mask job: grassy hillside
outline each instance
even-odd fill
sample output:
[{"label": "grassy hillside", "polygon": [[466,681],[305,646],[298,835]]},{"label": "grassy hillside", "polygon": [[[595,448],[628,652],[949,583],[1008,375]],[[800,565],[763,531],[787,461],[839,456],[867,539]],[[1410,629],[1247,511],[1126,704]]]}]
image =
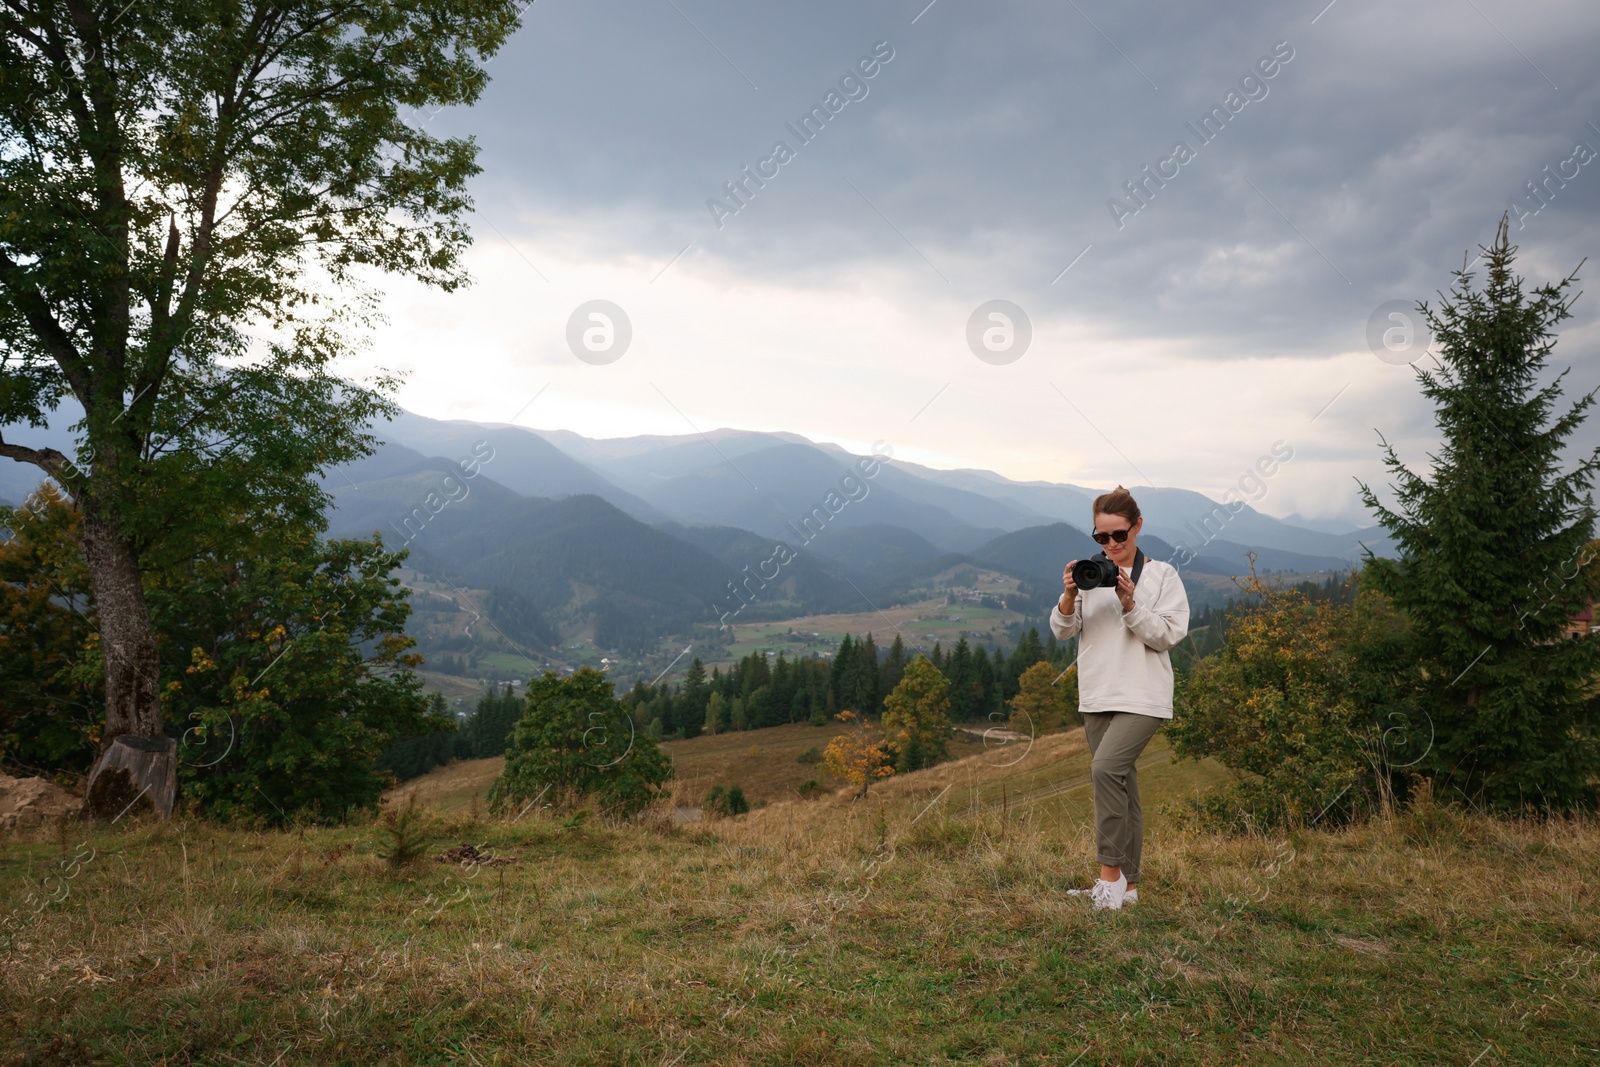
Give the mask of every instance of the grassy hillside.
[{"label": "grassy hillside", "polygon": [[1140,766],[1148,823],[1141,904],[1102,913],[1063,891],[1094,876],[1085,789],[1068,781],[1085,763],[1081,737],[1067,733],[1022,750],[998,748],[876,786],[867,800],[774,801],[742,818],[679,826],[665,815],[638,825],[598,826],[534,809],[518,820],[475,820],[465,808],[443,817],[431,851],[469,841],[512,862],[487,868],[422,861],[397,871],[385,865],[382,824],[274,833],[220,830],[183,820],[9,840],[0,854],[0,890],[12,915],[0,931],[0,1062],[22,1064],[900,1064],[1530,1064],[1594,1062],[1600,1050],[1599,822],[1498,821],[1424,806],[1368,828],[1234,839],[1179,832],[1154,813],[1157,799],[1192,788],[1205,768],[1178,771],[1154,742]]},{"label": "grassy hillside", "polygon": [[[1004,741],[973,726],[950,742],[951,760],[932,769],[875,784],[872,793],[908,801],[951,786],[950,802],[963,817],[992,810],[1021,811],[1037,807],[1046,817],[1092,816],[1092,791],[1089,785],[1089,753],[1080,728],[1042,737],[1031,744]],[[823,727],[795,724],[663,743],[661,747],[671,756],[676,777],[670,784],[674,805],[697,807],[711,785],[739,785],[752,803],[797,801],[800,783],[814,778],[833,791],[849,792],[847,785],[828,778],[822,765],[798,761],[809,749],[825,750],[831,738],[847,729],[839,723]],[[1157,733],[1137,764],[1147,820],[1153,818],[1158,804],[1207,789],[1226,780],[1229,772],[1214,760],[1175,762],[1163,734]],[[392,798],[401,802],[414,793],[419,801],[442,813],[468,809],[475,795],[482,804],[505,761],[498,758],[461,761],[436,769],[393,790]]]}]

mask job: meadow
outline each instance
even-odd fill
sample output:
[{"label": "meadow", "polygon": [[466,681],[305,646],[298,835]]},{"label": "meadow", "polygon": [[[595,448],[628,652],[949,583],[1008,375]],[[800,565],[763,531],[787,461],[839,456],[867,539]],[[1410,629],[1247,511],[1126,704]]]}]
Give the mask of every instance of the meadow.
[{"label": "meadow", "polygon": [[[1449,809],[1428,800],[1370,825],[1229,838],[1180,829],[1158,806],[1226,778],[1216,764],[1174,761],[1159,733],[1139,763],[1147,825],[1141,902],[1106,913],[1063,891],[1093,881],[1091,802],[1081,729],[1011,746],[971,740],[958,760],[876,784],[862,802],[831,791],[814,800],[785,799],[788,777],[819,772],[794,756],[833,731],[802,726],[670,743],[680,774],[670,804],[630,825],[539,808],[491,819],[480,804],[498,760],[454,764],[404,787],[430,815],[426,856],[403,866],[384,860],[396,842],[384,822],[252,832],[183,818],[89,830],[73,823],[3,842],[0,882],[6,905],[0,1063],[9,1064],[984,1064],[1544,1064],[1600,1061],[1600,932],[1594,887],[1600,870],[1600,825],[1593,819],[1509,820]],[[706,781],[738,781],[765,805],[737,818],[681,823],[672,807],[695,802]],[[467,843],[494,863],[436,862],[432,856]]]}]

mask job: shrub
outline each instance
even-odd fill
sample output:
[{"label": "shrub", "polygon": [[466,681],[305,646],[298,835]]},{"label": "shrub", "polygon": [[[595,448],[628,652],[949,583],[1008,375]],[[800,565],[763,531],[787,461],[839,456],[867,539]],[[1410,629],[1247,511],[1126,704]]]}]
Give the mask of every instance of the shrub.
[{"label": "shrub", "polygon": [[737,785],[732,785],[725,788],[720,785],[714,785],[708,792],[702,806],[703,813],[717,817],[730,817],[746,813],[751,809],[741,787]]},{"label": "shrub", "polygon": [[586,666],[564,679],[550,671],[529,686],[526,707],[515,728],[504,771],[490,789],[490,809],[499,812],[545,796],[558,807],[571,809],[590,797],[608,814],[627,817],[638,813],[663,794],[662,786],[673,776],[670,758],[660,750],[655,738],[635,731],[625,706],[614,694],[611,683],[602,673]]},{"label": "shrub", "polygon": [[1230,787],[1187,803],[1179,820],[1225,830],[1349,821],[1388,807],[1397,790],[1409,788],[1400,772],[1420,757],[1428,740],[1402,697],[1404,621],[1380,593],[1360,586],[1351,606],[1312,601],[1298,590],[1273,588],[1255,576],[1252,570],[1244,585],[1259,604],[1235,609],[1224,646],[1194,668],[1179,691],[1175,717],[1167,731],[1176,755],[1187,758],[1214,757],[1240,774]]},{"label": "shrub", "polygon": [[821,749],[817,746],[813,746],[797,756],[797,762],[808,765],[813,765],[822,762],[823,756]]},{"label": "shrub", "polygon": [[394,868],[402,868],[419,858],[426,850],[435,833],[435,822],[432,816],[418,806],[415,793],[408,795],[405,804],[389,808],[382,813],[380,824],[382,832],[388,838],[389,848],[378,854]]}]

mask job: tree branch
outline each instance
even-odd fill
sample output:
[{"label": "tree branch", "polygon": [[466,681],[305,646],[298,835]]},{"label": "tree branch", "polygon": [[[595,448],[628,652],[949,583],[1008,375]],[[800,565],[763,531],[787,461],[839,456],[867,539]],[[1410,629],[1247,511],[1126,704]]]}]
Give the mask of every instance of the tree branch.
[{"label": "tree branch", "polygon": [[45,350],[62,369],[80,402],[87,410],[91,402],[88,369],[68,334],[34,286],[28,282],[24,271],[4,250],[0,248],[0,285],[10,292]]},{"label": "tree branch", "polygon": [[17,444],[8,444],[0,437],[0,457],[5,457],[21,462],[34,464],[59,481],[65,483],[62,473],[63,469],[74,465],[63,453],[51,448],[35,449]]}]

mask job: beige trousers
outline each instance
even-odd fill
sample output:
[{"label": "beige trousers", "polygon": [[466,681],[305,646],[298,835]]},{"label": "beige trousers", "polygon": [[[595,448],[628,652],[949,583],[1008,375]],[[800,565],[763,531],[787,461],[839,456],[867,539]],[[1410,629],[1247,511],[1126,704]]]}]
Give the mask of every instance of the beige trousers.
[{"label": "beige trousers", "polygon": [[1091,779],[1093,783],[1098,862],[1119,867],[1130,883],[1139,881],[1143,825],[1135,766],[1136,760],[1165,719],[1137,713],[1113,711],[1082,713],[1086,737],[1091,754]]}]

